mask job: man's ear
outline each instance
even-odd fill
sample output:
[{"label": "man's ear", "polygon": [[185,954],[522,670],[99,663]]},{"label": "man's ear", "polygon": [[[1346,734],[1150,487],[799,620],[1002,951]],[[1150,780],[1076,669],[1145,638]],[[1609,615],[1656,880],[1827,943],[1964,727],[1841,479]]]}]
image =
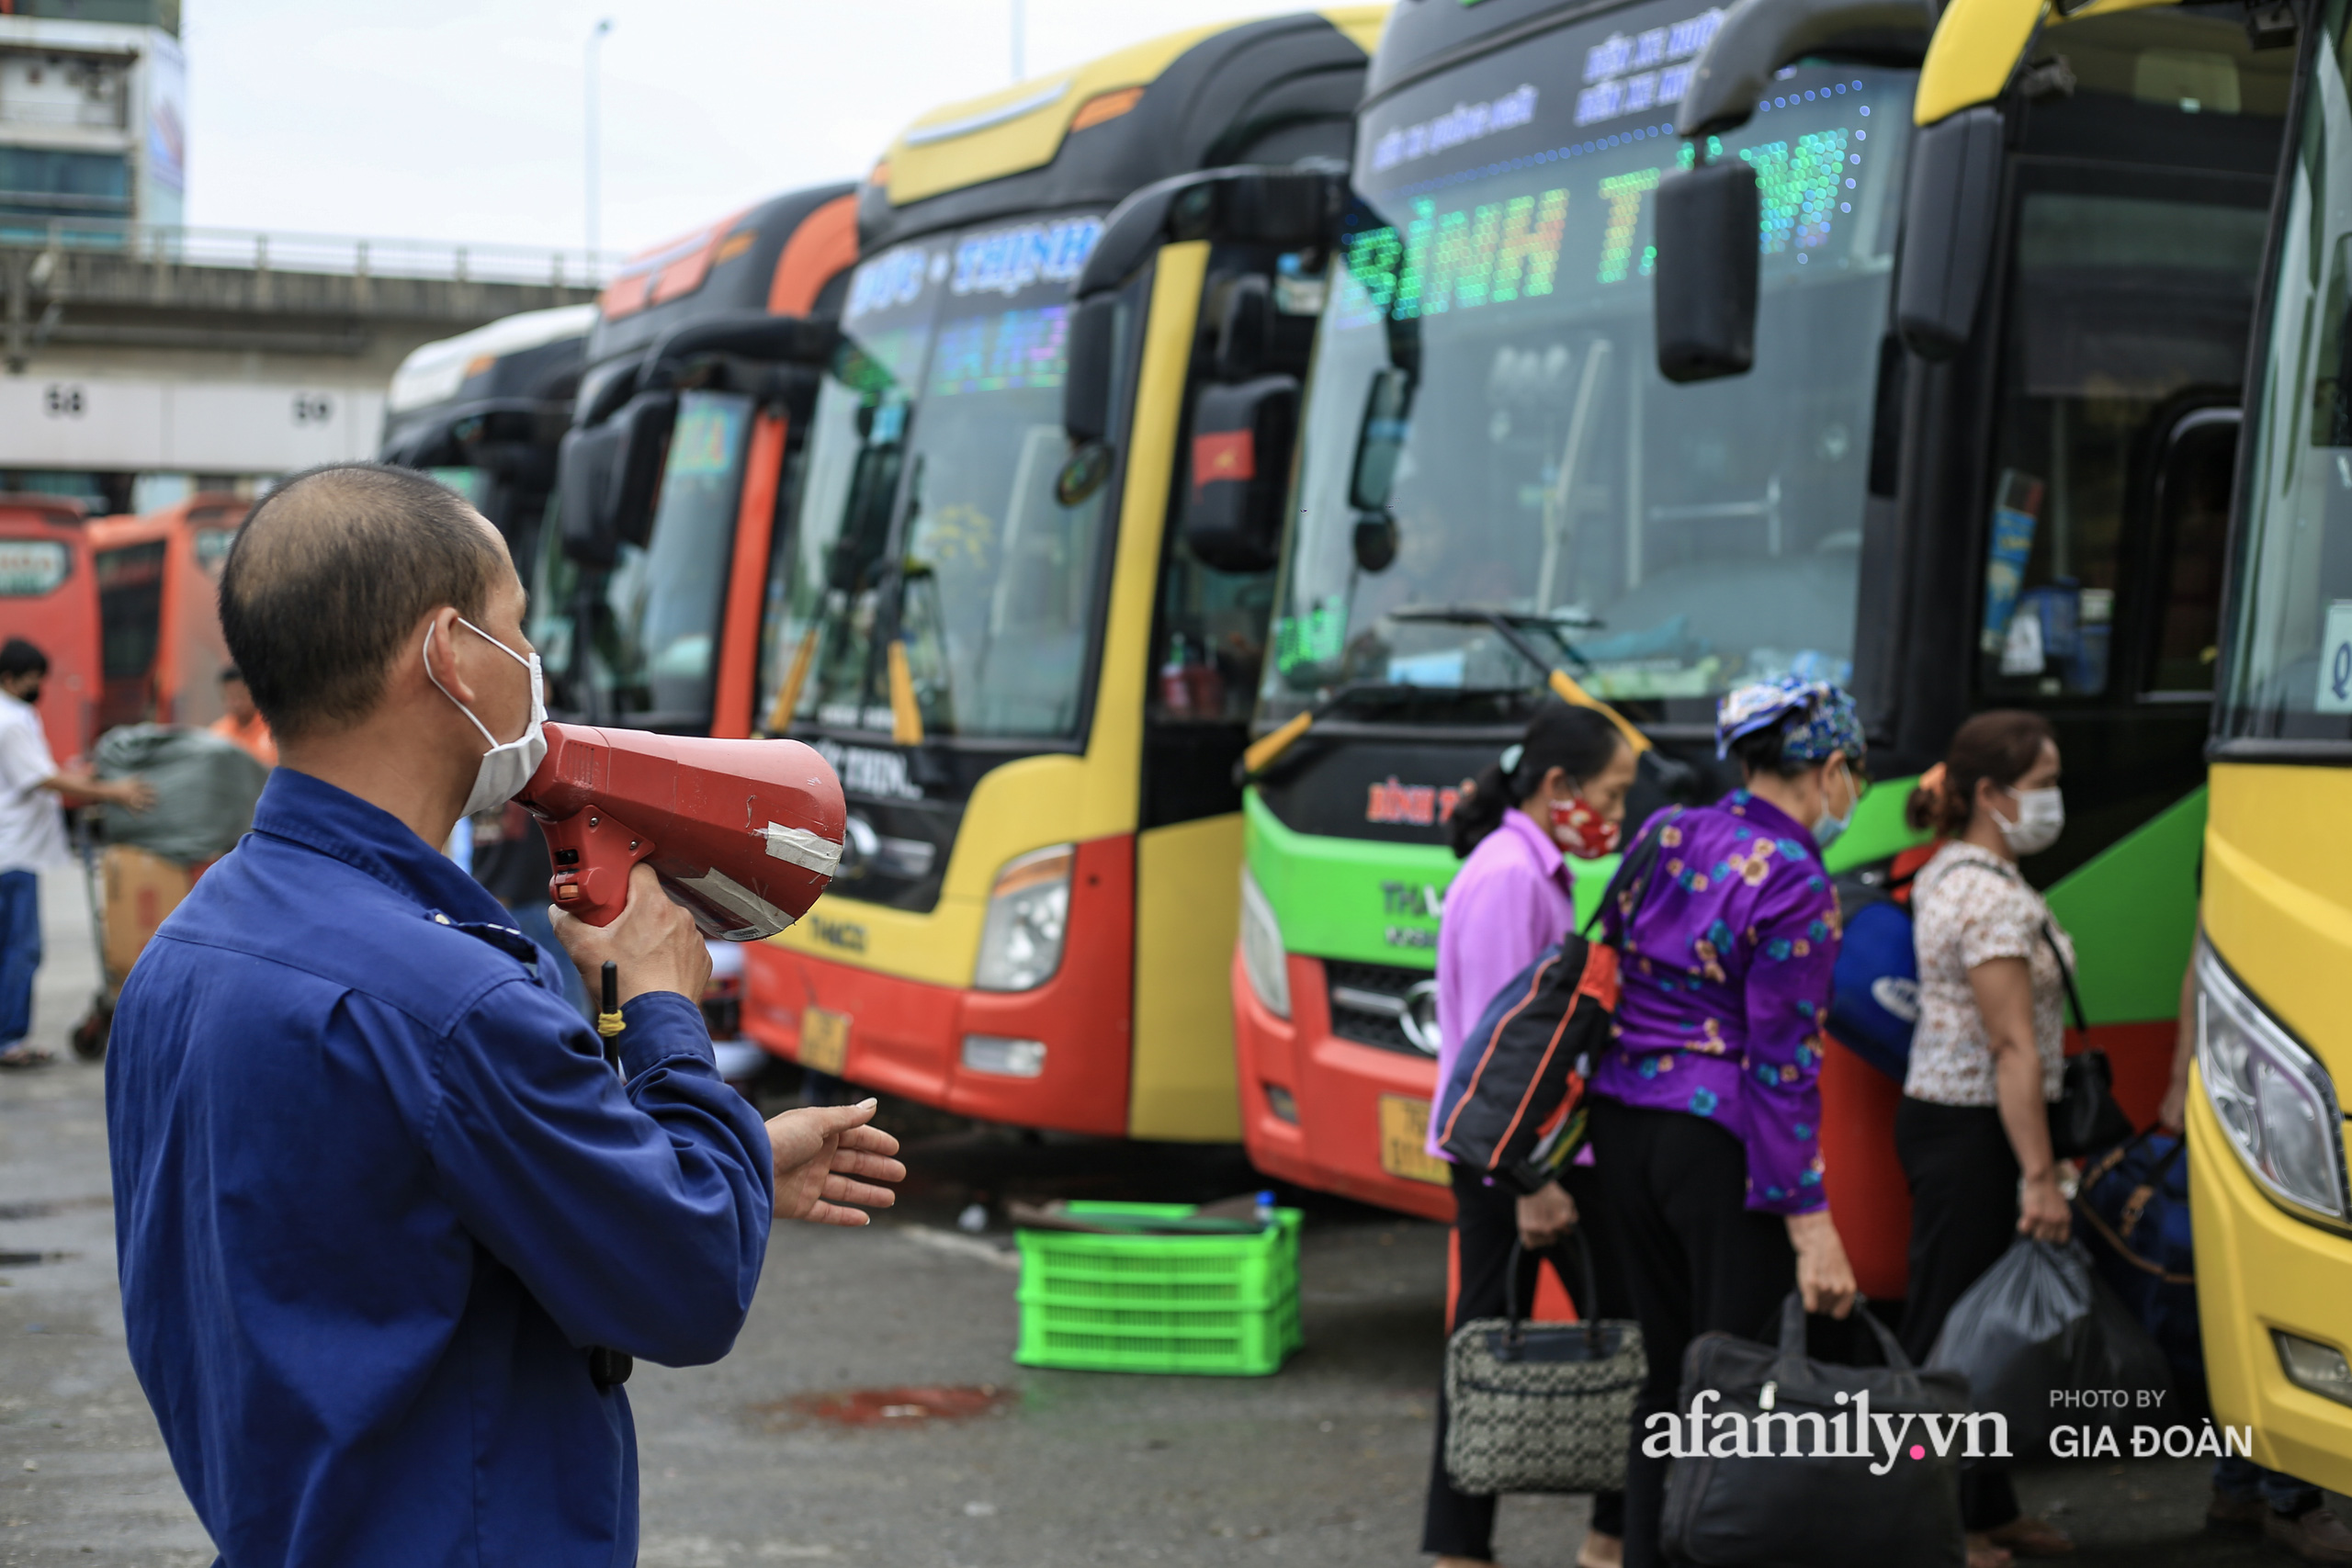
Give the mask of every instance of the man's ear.
[{"label": "man's ear", "polygon": [[474,705],[478,693],[465,676],[462,638],[467,635],[455,607],[444,605],[427,615],[411,639],[411,649],[422,648],[422,662],[430,682],[437,684],[449,697],[469,708]]}]

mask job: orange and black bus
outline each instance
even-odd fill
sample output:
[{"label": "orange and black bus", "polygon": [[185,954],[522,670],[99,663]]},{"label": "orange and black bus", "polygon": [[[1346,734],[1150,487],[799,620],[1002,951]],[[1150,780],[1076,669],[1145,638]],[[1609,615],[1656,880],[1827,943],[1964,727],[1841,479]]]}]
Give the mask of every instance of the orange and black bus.
[{"label": "orange and black bus", "polygon": [[804,362],[822,355],[856,250],[854,187],[839,184],[782,194],[632,257],[603,293],[588,336],[571,429],[561,443],[554,525],[544,530],[533,570],[530,635],[546,664],[550,711],[560,718],[734,739],[752,734],[753,673],[772,550],[791,508],[817,378]]}]

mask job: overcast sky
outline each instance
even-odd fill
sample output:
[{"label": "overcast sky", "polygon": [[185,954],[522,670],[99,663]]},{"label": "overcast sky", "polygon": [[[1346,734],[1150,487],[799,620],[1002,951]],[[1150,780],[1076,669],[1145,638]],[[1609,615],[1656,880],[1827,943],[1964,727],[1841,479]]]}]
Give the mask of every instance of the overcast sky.
[{"label": "overcast sky", "polygon": [[[597,17],[614,19],[603,50],[603,246],[633,252],[783,189],[864,174],[903,124],[935,106],[1003,86],[1012,80],[1011,0],[186,0],[190,105],[187,222],[209,226],[581,247],[582,237],[585,44]],[[1036,76],[1140,39],[1205,21],[1298,8],[1281,0],[1025,0],[1026,71]]]}]

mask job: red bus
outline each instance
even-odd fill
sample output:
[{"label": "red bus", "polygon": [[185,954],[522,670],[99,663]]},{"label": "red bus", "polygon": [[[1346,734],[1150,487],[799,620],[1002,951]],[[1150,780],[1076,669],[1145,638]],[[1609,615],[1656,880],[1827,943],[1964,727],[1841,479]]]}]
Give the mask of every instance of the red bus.
[{"label": "red bus", "polygon": [[0,493],[0,637],[21,637],[40,648],[51,665],[39,705],[51,754],[62,767],[85,755],[97,731],[100,691],[100,618],[87,523],[81,504],[63,498],[39,494]]},{"label": "red bus", "polygon": [[222,714],[218,677],[232,662],[220,627],[217,602],[219,574],[235,533],[251,503],[231,493],[203,493],[147,515],[106,517],[88,525],[88,547],[93,556],[103,676],[95,733],[141,720],[190,726],[207,725]]}]

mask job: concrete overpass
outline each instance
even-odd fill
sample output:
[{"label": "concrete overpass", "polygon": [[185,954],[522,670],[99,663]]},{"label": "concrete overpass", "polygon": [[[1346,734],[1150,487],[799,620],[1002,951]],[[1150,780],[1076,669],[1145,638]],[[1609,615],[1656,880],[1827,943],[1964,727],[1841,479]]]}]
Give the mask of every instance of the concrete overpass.
[{"label": "concrete overpass", "polygon": [[581,253],[89,222],[17,229],[0,221],[0,488],[69,488],[83,474],[111,508],[129,508],[136,477],[182,475],[213,481],[276,474],[316,462],[371,455],[381,433],[384,390],[396,366],[413,347],[521,310],[593,300],[597,273]]}]

